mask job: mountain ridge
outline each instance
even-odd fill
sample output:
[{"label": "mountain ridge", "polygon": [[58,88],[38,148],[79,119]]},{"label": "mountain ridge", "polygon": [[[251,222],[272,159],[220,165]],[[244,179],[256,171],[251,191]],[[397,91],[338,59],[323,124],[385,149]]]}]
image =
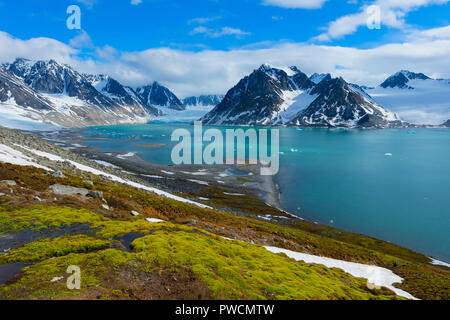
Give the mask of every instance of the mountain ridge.
[{"label": "mountain ridge", "polygon": [[164,113],[157,107],[167,107],[182,111],[185,105],[167,88],[155,82],[150,85],[135,89],[123,85],[111,77],[104,75],[95,75],[81,74],[70,66],[61,64],[54,60],[30,60],[19,58],[12,63],[6,63],[1,66],[2,80],[0,87],[3,91],[1,102],[13,108],[15,114],[20,114],[31,120],[61,126],[75,127],[93,125],[145,123]]},{"label": "mountain ridge", "polygon": [[398,116],[376,103],[368,93],[361,87],[347,83],[343,78],[333,78],[328,74],[307,76],[296,67],[289,67],[293,73],[289,75],[281,69],[273,68],[268,65],[263,65],[258,69],[254,70],[251,74],[240,80],[238,84],[227,93],[223,101],[205,116],[201,120],[210,125],[276,125],[295,126],[385,128],[408,126]]}]

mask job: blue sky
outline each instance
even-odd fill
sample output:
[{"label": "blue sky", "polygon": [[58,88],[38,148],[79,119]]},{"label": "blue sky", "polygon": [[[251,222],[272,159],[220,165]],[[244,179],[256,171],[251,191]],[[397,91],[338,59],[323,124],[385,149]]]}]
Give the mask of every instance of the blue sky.
[{"label": "blue sky", "polygon": [[[17,55],[33,58],[55,58],[83,69],[108,73],[125,82],[134,85],[153,80],[158,80],[176,89],[183,95],[193,93],[197,90],[207,93],[220,92],[261,63],[267,62],[278,65],[298,64],[305,72],[330,72],[356,81],[367,80],[365,84],[373,84],[394,71],[399,62],[404,62],[403,68],[415,67],[432,75],[450,77],[450,70],[441,66],[449,61],[434,48],[438,41],[444,49],[450,37],[450,5],[448,0],[226,0],[60,0],[56,1],[34,0],[0,0],[0,29],[6,42],[0,50],[0,60],[10,60]],[[389,46],[416,45],[414,50],[423,50],[425,40],[430,52],[425,53],[423,62],[410,50],[408,57],[398,57],[400,49],[388,51],[384,57],[393,63],[379,63]],[[66,28],[67,6],[77,4],[82,11],[81,30],[70,30]],[[381,29],[369,29],[366,24],[368,5],[378,5],[381,11]],[[439,63],[431,64],[424,59],[432,52],[440,59]],[[195,83],[199,77],[217,78],[217,82]],[[211,74],[192,69],[205,67],[211,69]],[[192,87],[185,83],[189,78],[195,77]],[[368,62],[378,66],[363,70]],[[313,64],[308,61],[312,58],[316,59]],[[321,63],[326,58],[328,63]]]}]

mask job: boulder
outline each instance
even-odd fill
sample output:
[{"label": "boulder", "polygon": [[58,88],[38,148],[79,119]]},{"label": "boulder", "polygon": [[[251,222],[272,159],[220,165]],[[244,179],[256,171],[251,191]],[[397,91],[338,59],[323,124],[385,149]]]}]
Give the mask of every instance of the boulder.
[{"label": "boulder", "polygon": [[56,184],[49,187],[49,189],[53,191],[53,193],[60,195],[75,195],[79,194],[85,196],[90,192],[87,189],[83,188],[78,188],[70,186]]},{"label": "boulder", "polygon": [[1,181],[1,184],[5,184],[9,186],[15,186],[18,184],[13,180],[5,180]]},{"label": "boulder", "polygon": [[56,171],[52,173],[51,176],[55,178],[65,178],[65,175],[60,171]]},{"label": "boulder", "polygon": [[103,192],[99,191],[92,191],[88,193],[87,196],[90,197],[101,200],[103,200]]},{"label": "boulder", "polygon": [[131,211],[131,215],[136,216],[141,215],[139,213],[135,211]]}]

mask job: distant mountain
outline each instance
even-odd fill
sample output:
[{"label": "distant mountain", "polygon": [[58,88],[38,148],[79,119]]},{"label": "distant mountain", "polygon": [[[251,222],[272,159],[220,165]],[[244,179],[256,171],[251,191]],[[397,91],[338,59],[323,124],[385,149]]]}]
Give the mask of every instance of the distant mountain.
[{"label": "distant mountain", "polygon": [[368,95],[364,95],[361,91],[351,86],[343,78],[321,81],[310,93],[318,97],[305,109],[300,112],[293,120],[291,124],[301,126],[324,127],[334,127],[385,128],[403,126],[400,120],[394,113],[390,112],[374,102]]},{"label": "distant mountain", "polygon": [[138,95],[134,89],[128,86],[124,86],[114,79],[106,75],[84,75],[87,80],[91,83],[94,88],[108,98],[120,105],[127,106],[132,106],[142,108],[147,110],[151,113],[156,115],[161,114],[159,110],[150,104],[148,104]]},{"label": "distant mountain", "polygon": [[0,112],[11,118],[15,115],[46,123],[74,127],[92,125],[103,125],[127,123],[144,123],[162,113],[150,104],[146,104],[132,88],[121,85],[118,81],[106,76],[98,75],[83,75],[67,65],[60,64],[54,60],[42,61],[34,61],[23,59],[18,59],[12,63],[4,64],[0,72]]},{"label": "distant mountain", "polygon": [[383,88],[392,88],[411,89],[415,89],[407,84],[412,80],[426,80],[430,79],[430,78],[422,73],[416,73],[405,70],[403,70],[386,79],[380,86]]},{"label": "distant mountain", "polygon": [[398,114],[404,120],[412,124],[440,125],[450,117],[450,87],[449,80],[439,79],[433,79],[422,73],[416,73],[408,71],[401,71],[385,80],[380,86],[373,88],[367,88],[363,90],[368,94],[379,104]]},{"label": "distant mountain", "polygon": [[157,82],[155,82],[146,86],[137,88],[136,92],[143,101],[148,105],[158,106],[161,107],[165,107],[176,110],[184,110],[185,107],[178,97],[167,88],[161,85]]},{"label": "distant mountain", "polygon": [[241,81],[227,93],[222,102],[202,119],[204,123],[212,125],[277,125],[300,126],[329,127],[369,127],[378,128],[395,127],[404,125],[394,113],[388,111],[376,103],[360,86],[350,85],[341,78],[333,79],[328,75],[317,76],[309,78],[296,67],[291,67],[288,73],[282,70],[263,65]]},{"label": "distant mountain", "polygon": [[310,90],[314,85],[303,72],[294,67],[289,70],[290,76],[285,71],[271,67],[267,65],[263,65],[248,76],[239,81],[237,85],[228,91],[221,103],[201,119],[205,124],[226,125],[269,125],[277,121],[278,116],[287,108],[286,101],[306,90]]},{"label": "distant mountain", "polygon": [[450,127],[450,119],[444,123],[443,126]]},{"label": "distant mountain", "polygon": [[186,106],[204,106],[202,107],[209,106],[215,106],[219,104],[223,99],[225,95],[203,95],[199,96],[193,96],[183,99],[183,104]]}]

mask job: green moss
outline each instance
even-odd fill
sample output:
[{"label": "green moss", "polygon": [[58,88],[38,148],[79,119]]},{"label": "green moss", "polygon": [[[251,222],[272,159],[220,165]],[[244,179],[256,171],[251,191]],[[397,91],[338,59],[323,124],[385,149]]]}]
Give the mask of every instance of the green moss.
[{"label": "green moss", "polygon": [[[94,289],[100,292],[108,291],[102,287],[106,281],[113,281],[118,278],[118,274],[122,266],[129,264],[132,259],[132,255],[130,253],[113,249],[109,249],[94,253],[80,254],[73,253],[65,256],[47,260],[25,268],[22,271],[22,276],[13,284],[0,286],[0,299],[56,299],[64,297],[78,296],[89,290]],[[68,267],[73,265],[80,267],[81,273],[81,290],[68,290],[66,282],[70,274],[67,274]],[[58,277],[64,278],[57,281],[51,281]]]},{"label": "green moss", "polygon": [[107,220],[107,219],[90,211],[83,209],[76,210],[78,209],[60,207],[42,206],[35,206],[26,208],[13,208],[2,206],[0,206],[0,232],[15,232],[27,229],[31,229],[37,231],[44,229],[56,229],[62,226],[69,226],[75,223],[90,223],[92,224]]},{"label": "green moss", "polygon": [[282,255],[276,255],[261,247],[241,242],[224,240],[213,235],[205,235],[192,232],[179,232],[157,231],[151,235],[135,240],[132,244],[139,260],[161,267],[173,267],[184,268],[188,267],[206,283],[212,292],[215,298],[232,299],[392,299],[395,295],[377,295],[370,292],[365,285],[365,281],[353,277],[337,269],[332,270],[321,266],[298,263]]},{"label": "green moss", "polygon": [[64,236],[53,239],[45,239],[29,243],[21,247],[11,250],[6,253],[0,254],[0,264],[13,263],[19,262],[23,263],[41,261],[49,258],[63,256],[72,253],[84,253],[104,249],[109,247],[112,245],[112,241],[97,239],[83,235],[75,235],[71,236]]}]

